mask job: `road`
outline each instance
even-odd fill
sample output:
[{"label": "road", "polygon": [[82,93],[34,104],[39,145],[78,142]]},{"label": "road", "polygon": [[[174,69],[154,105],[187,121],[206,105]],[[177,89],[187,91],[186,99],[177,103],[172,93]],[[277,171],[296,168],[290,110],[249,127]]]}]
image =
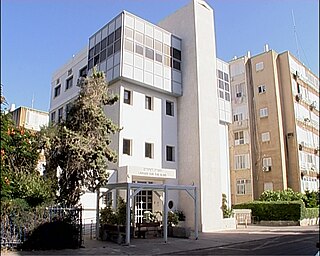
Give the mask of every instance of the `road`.
[{"label": "road", "polygon": [[319,233],[316,231],[306,231],[302,232],[275,233],[274,237],[240,243],[230,244],[225,246],[221,246],[210,248],[186,251],[176,253],[176,255],[314,255],[318,252],[318,248],[316,247],[316,243],[319,242]]}]

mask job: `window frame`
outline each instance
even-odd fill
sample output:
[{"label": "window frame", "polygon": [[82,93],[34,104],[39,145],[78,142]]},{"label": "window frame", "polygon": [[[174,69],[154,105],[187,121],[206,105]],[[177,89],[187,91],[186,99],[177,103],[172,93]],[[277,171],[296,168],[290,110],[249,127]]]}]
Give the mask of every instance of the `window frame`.
[{"label": "window frame", "polygon": [[[132,105],[132,91],[127,89],[124,89],[123,103],[130,105]],[[129,97],[126,97],[126,93],[128,96]]]},{"label": "window frame", "polygon": [[[132,140],[124,138],[123,137],[122,149],[122,153],[123,155],[127,155],[131,156],[132,154]],[[126,146],[125,143],[128,143]]]},{"label": "window frame", "polygon": [[153,109],[153,97],[146,95],[145,96],[145,109],[150,110],[152,111]]},{"label": "window frame", "polygon": [[145,142],[145,158],[153,159],[154,157],[154,145],[153,143]]},{"label": "window frame", "polygon": [[174,102],[172,101],[166,100],[166,114],[167,116],[171,116],[174,117]]},{"label": "window frame", "polygon": [[61,93],[61,84],[60,84],[54,88],[54,98],[58,97]]},{"label": "window frame", "polygon": [[[166,161],[169,162],[175,162],[175,148],[174,146],[166,145]],[[169,153],[170,150],[170,155]]]},{"label": "window frame", "polygon": [[73,76],[70,77],[69,76],[66,80],[66,83],[65,90],[71,89],[73,86]]}]

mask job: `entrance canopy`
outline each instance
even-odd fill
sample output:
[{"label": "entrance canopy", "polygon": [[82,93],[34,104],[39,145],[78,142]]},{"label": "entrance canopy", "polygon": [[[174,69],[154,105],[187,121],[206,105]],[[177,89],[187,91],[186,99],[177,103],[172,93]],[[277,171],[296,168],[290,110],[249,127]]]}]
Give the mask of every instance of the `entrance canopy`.
[{"label": "entrance canopy", "polygon": [[[197,197],[197,187],[192,185],[182,185],[160,184],[156,184],[134,183],[111,183],[102,187],[108,189],[109,191],[114,189],[119,190],[126,190],[126,244],[130,246],[130,205],[133,205],[132,200],[139,192],[143,190],[160,191],[164,192],[163,222],[164,234],[164,242],[167,243],[168,227],[167,223],[168,217],[168,191],[173,190],[177,190],[186,191],[189,196],[193,199],[194,203],[194,219],[195,239],[198,239],[198,215],[197,210],[198,206]],[[100,209],[99,204],[100,192],[101,191],[97,190],[97,230],[99,235],[99,213]]]}]

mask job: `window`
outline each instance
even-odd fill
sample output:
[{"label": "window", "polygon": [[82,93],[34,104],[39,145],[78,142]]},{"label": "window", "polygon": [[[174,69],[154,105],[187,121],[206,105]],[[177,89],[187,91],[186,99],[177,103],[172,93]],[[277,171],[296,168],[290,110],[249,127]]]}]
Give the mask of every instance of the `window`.
[{"label": "window", "polygon": [[177,70],[181,70],[181,63],[179,61],[173,60],[173,63],[172,67]]},{"label": "window", "polygon": [[267,158],[263,158],[262,163],[263,171],[271,171],[272,161],[271,157],[265,157]]},{"label": "window", "polygon": [[143,55],[143,46],[136,44],[136,53],[142,55]]},{"label": "window", "polygon": [[243,119],[243,113],[236,113],[238,114],[234,114],[233,117],[233,121],[236,122],[244,120]]},{"label": "window", "polygon": [[259,86],[258,87],[258,93],[261,94],[266,92],[266,86],[265,85],[261,85]]},{"label": "window", "polygon": [[178,59],[176,60],[181,60],[181,51],[175,48],[172,48],[172,54],[173,58]]},{"label": "window", "polygon": [[147,47],[145,47],[145,56],[148,58],[153,60],[154,58],[154,50]]},{"label": "window", "polygon": [[166,146],[166,161],[170,161],[174,162],[175,160],[175,148],[172,146]]},{"label": "window", "polygon": [[236,169],[236,170],[249,168],[249,155],[247,154],[243,154],[245,155],[235,155],[234,169]]},{"label": "window", "polygon": [[60,95],[61,89],[61,85],[57,85],[59,86],[55,87],[54,92],[54,97],[58,97]]},{"label": "window", "polygon": [[236,84],[235,87],[235,96],[238,98],[243,97],[241,96],[245,96],[243,95],[244,89],[244,83],[240,83],[242,84]]},{"label": "window", "polygon": [[219,90],[219,97],[223,99],[224,99],[224,92],[221,90]]},{"label": "window", "polygon": [[237,189],[237,193],[238,195],[251,194],[251,180],[239,179],[236,182]]},{"label": "window", "polygon": [[62,107],[58,109],[58,122],[61,122],[63,117],[63,107]]},{"label": "window", "polygon": [[260,109],[260,118],[267,117],[268,117],[268,108],[264,108]]},{"label": "window", "polygon": [[224,80],[228,82],[229,80],[229,75],[227,73],[223,73],[224,75]]},{"label": "window", "polygon": [[66,90],[70,89],[73,85],[73,77],[71,77],[67,79],[66,82]]},{"label": "window", "polygon": [[151,37],[145,36],[145,45],[149,47],[149,48],[153,48],[153,39]]},{"label": "window", "polygon": [[72,69],[69,69],[67,73],[67,74],[69,77],[72,73]]},{"label": "window", "polygon": [[262,133],[261,136],[262,142],[265,142],[270,141],[270,133],[268,132],[264,132],[266,133]]},{"label": "window", "polygon": [[260,71],[264,69],[264,63],[262,62],[260,62],[256,64],[256,72]]},{"label": "window", "polygon": [[130,155],[131,155],[131,140],[127,139],[123,139],[123,154]]},{"label": "window", "polygon": [[166,101],[166,115],[173,116],[174,116],[174,103],[169,101]]},{"label": "window", "polygon": [[225,92],[225,99],[226,101],[230,101],[230,94],[227,92]]},{"label": "window", "polygon": [[238,131],[240,132],[236,132],[234,133],[235,141],[235,145],[240,145],[244,144],[244,131]]},{"label": "window", "polygon": [[105,202],[104,202],[108,207],[110,205],[111,207],[112,203],[112,193],[113,192],[110,191],[106,192],[105,197],[104,196]]},{"label": "window", "polygon": [[155,46],[155,49],[160,52],[162,52],[162,43],[159,41],[155,40],[154,42]]},{"label": "window", "polygon": [[145,96],[145,109],[152,110],[153,106],[152,108],[152,97],[148,96]]},{"label": "window", "polygon": [[83,67],[82,69],[80,69],[79,73],[79,77],[86,77],[87,75],[87,66]]},{"label": "window", "polygon": [[127,90],[124,90],[124,103],[129,104],[131,104],[131,91]]},{"label": "window", "polygon": [[101,50],[105,49],[107,44],[107,38],[104,38],[101,42]]},{"label": "window", "polygon": [[121,40],[119,40],[115,42],[114,45],[114,53],[118,52],[119,50],[120,52],[121,46]]},{"label": "window", "polygon": [[162,55],[158,53],[156,53],[155,56],[155,60],[158,62],[162,63]]},{"label": "window", "polygon": [[68,103],[67,105],[66,103],[66,110],[65,108],[66,116],[67,117],[69,113],[72,106],[72,103]]},{"label": "window", "polygon": [[223,72],[220,70],[218,70],[218,78],[223,80]]},{"label": "window", "polygon": [[51,113],[51,121],[53,124],[56,120],[56,112],[55,111]]},{"label": "window", "polygon": [[153,144],[151,143],[145,143],[145,157],[148,158],[153,158]]}]

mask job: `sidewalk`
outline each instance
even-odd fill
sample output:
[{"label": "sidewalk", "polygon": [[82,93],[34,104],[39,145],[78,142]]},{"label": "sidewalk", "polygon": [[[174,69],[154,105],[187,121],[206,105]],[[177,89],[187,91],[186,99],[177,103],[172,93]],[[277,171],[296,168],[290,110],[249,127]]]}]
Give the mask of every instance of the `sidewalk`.
[{"label": "sidewalk", "polygon": [[45,251],[23,252],[8,252],[3,254],[12,256],[21,255],[104,255],[154,255],[169,254],[173,255],[178,252],[186,252],[192,250],[211,248],[222,246],[269,238],[278,235],[292,234],[292,235],[306,232],[319,231],[319,226],[310,226],[304,227],[298,226],[276,227],[260,226],[252,225],[247,228],[243,226],[239,226],[237,230],[220,231],[211,233],[200,233],[198,241],[193,238],[188,239],[168,238],[168,241],[165,245],[163,239],[132,239],[130,246],[120,245],[112,242],[86,239],[84,243],[85,248],[75,249],[77,250],[70,249]]}]

